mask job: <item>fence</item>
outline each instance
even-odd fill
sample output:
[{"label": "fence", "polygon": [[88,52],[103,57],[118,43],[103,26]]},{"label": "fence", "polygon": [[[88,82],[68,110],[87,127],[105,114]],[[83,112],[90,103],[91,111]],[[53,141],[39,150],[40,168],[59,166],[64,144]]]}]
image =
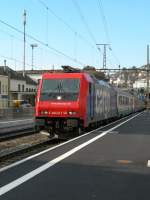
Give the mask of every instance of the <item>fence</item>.
[{"label": "fence", "polygon": [[29,107],[25,108],[10,108],[0,109],[0,120],[3,120],[7,121],[9,119],[15,119],[28,118],[32,118],[34,115],[34,107]]}]

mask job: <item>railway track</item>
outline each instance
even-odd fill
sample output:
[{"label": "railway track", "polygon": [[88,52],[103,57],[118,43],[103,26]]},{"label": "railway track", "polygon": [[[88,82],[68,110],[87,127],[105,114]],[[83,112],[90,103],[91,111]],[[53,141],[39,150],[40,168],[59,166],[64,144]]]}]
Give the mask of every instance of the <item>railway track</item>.
[{"label": "railway track", "polygon": [[43,150],[47,148],[55,145],[63,141],[64,140],[60,140],[53,138],[49,138],[48,136],[37,133],[32,134],[26,133],[26,135],[24,131],[24,137],[23,135],[18,137],[17,136],[13,138],[6,140],[6,138],[2,141],[1,139],[0,144],[0,168],[16,161],[21,159],[38,152]]},{"label": "railway track", "polygon": [[[49,138],[48,136],[44,134],[38,133],[33,132],[33,130],[23,130],[20,132],[18,132],[10,134],[8,134],[7,138],[6,135],[4,136],[1,135],[0,138],[0,168],[4,166],[8,165],[24,158],[32,155],[46,149],[50,147],[52,147],[60,143],[64,142],[64,139],[53,138]],[[126,117],[119,119],[107,124],[108,125],[104,124],[100,127],[102,128],[106,126],[108,126],[119,121],[129,117],[130,116],[126,116]],[[89,131],[89,130],[85,132],[85,133]],[[71,136],[70,140],[72,138]],[[93,131],[95,130],[94,128]]]},{"label": "railway track", "polygon": [[6,141],[20,137],[22,137],[26,135],[30,135],[35,133],[35,132],[34,128],[22,128],[21,130],[17,130],[12,132],[8,132],[4,133],[6,132],[0,134],[0,142]]}]

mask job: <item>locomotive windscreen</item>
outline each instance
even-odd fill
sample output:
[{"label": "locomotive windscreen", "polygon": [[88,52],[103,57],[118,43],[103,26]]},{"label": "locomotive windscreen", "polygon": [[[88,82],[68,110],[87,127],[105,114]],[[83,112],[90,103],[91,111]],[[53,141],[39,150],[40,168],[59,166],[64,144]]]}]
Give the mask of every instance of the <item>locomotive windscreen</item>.
[{"label": "locomotive windscreen", "polygon": [[79,79],[44,79],[42,82],[42,86],[41,90],[40,99],[42,101],[50,100],[57,101],[76,101],[78,97],[79,91],[79,83],[80,83]]}]

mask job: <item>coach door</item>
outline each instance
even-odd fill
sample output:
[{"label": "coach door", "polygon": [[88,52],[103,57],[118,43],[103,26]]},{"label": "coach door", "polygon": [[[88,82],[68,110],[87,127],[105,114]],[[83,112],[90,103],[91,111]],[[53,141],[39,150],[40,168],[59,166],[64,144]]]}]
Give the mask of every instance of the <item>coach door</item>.
[{"label": "coach door", "polygon": [[89,84],[89,88],[90,102],[90,118],[93,119],[94,117],[94,84],[90,83]]}]

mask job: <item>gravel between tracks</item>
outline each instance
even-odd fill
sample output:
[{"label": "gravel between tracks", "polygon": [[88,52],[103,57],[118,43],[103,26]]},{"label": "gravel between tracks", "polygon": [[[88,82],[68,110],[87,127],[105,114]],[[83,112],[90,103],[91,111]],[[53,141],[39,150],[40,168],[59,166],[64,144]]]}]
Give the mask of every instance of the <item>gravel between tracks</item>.
[{"label": "gravel between tracks", "polygon": [[29,147],[45,141],[49,140],[48,136],[44,135],[39,133],[40,134],[35,134],[26,136],[19,138],[13,139],[8,141],[0,142],[0,157],[1,157],[12,152],[13,152]]}]

